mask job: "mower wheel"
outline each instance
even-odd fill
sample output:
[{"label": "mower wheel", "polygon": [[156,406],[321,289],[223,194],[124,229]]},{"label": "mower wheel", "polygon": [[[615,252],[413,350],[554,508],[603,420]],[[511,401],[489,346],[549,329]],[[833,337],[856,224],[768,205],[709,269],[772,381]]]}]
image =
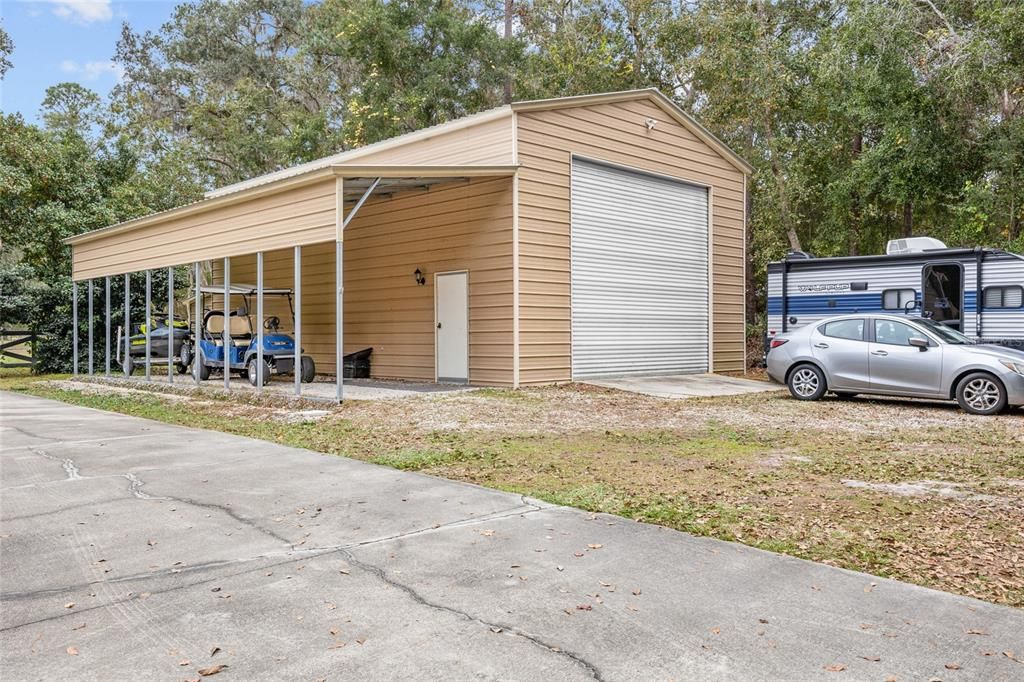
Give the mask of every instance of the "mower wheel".
[{"label": "mower wheel", "polygon": [[122,371],[128,376],[132,376],[135,370],[136,364],[133,357],[129,354],[127,355],[125,360],[122,364]]},{"label": "mower wheel", "polygon": [[313,381],[315,376],[315,364],[313,359],[309,356],[301,356],[301,383],[309,383]]},{"label": "mower wheel", "polygon": [[[259,365],[257,356],[252,356],[247,363],[247,377],[251,385],[258,386],[260,382],[257,370]],[[272,370],[268,362],[265,359],[262,364],[262,385],[267,385],[271,376]]]}]

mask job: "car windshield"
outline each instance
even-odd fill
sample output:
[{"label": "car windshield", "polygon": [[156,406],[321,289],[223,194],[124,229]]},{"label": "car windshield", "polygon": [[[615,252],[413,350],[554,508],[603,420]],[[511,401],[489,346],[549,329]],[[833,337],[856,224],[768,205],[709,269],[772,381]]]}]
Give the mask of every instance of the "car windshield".
[{"label": "car windshield", "polygon": [[926,318],[914,321],[922,326],[948,344],[963,345],[969,345],[974,343],[970,338],[944,324]]}]

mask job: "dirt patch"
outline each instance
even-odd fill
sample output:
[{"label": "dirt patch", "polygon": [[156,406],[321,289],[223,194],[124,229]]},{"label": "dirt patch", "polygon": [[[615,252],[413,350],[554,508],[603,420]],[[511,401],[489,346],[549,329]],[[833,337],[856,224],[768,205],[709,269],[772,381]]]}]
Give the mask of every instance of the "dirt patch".
[{"label": "dirt patch", "polygon": [[981,500],[993,502],[1007,500],[998,496],[976,493],[962,483],[922,480],[896,483],[882,483],[861,481],[853,479],[843,479],[841,483],[847,487],[877,491],[899,496],[916,496]]}]

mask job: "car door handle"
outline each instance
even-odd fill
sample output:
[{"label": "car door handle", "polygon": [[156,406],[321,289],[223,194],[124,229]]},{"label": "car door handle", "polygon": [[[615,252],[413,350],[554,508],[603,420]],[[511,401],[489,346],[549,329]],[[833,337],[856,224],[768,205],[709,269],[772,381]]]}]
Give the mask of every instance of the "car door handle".
[{"label": "car door handle", "polygon": [[821,349],[826,349],[830,346],[826,343],[818,343],[813,345],[815,346],[813,347]]},{"label": "car door handle", "polygon": [[888,356],[888,352],[883,350],[879,350],[877,351],[872,351],[871,355],[880,356]]}]

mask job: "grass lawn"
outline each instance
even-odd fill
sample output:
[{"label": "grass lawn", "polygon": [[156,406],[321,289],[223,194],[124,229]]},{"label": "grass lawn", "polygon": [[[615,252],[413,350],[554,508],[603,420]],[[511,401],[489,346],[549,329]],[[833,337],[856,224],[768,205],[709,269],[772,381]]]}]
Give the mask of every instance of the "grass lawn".
[{"label": "grass lawn", "polygon": [[797,402],[780,393],[679,401],[669,401],[580,385],[514,391],[493,389],[392,401],[348,402],[316,421],[304,421],[295,404],[272,399],[225,400],[183,388],[172,395],[17,376],[0,378],[0,388],[173,423],[234,433],[520,493],[557,503],[613,514],[1024,608],[1024,411],[993,417],[970,417],[948,404],[893,400]]}]

